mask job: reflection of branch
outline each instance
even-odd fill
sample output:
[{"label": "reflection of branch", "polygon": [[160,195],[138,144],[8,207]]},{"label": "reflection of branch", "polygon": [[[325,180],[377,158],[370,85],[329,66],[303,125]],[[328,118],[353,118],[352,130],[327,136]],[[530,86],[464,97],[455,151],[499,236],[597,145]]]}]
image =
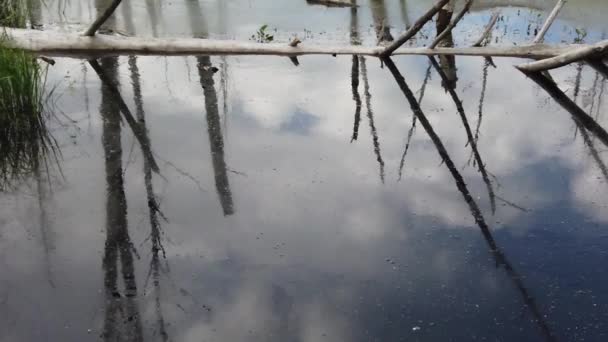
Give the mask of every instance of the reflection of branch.
[{"label": "reflection of branch", "polygon": [[380,170],[380,179],[383,184],[385,180],[384,167],[384,163],[383,159],[381,155],[381,151],[379,139],[375,125],[374,120],[374,116],[371,104],[371,96],[368,78],[367,74],[366,61],[365,57],[361,56],[360,55],[361,74],[364,85],[364,93],[366,102],[367,116],[368,118],[374,146],[374,152],[378,161]]},{"label": "reflection of branch", "polygon": [[[579,129],[583,138],[584,143],[589,149],[591,155],[594,160],[597,164],[604,178],[608,181],[608,169],[605,162],[601,158],[596,147],[594,141],[590,137],[586,129],[582,127],[579,127]],[[575,121],[576,124],[580,126],[580,122]]]},{"label": "reflection of branch", "polygon": [[49,284],[53,289],[55,285],[52,272],[50,254],[52,246],[50,236],[51,233],[50,228],[50,221],[48,216],[46,204],[47,198],[47,190],[44,185],[41,173],[40,162],[36,160],[35,165],[34,173],[36,181],[38,205],[39,211],[39,221],[42,244],[44,253],[45,263],[47,270],[47,276]]},{"label": "reflection of branch", "polygon": [[[401,158],[400,163],[398,175],[398,181],[402,180],[402,174],[405,163],[405,159],[410,146],[411,140],[416,127],[417,117],[416,115],[412,115],[412,122],[411,126],[409,130],[404,151]],[[429,64],[425,74],[425,78],[421,87],[419,91],[420,94],[418,99],[418,103],[421,104],[424,97],[427,84],[431,77],[431,71],[432,65],[429,61]]]},{"label": "reflection of branch", "polygon": [[575,80],[573,94],[573,98],[574,102],[576,102],[578,98],[580,91],[580,87],[582,79],[582,75],[583,67],[584,66],[583,62],[578,62],[580,63],[577,63]]},{"label": "reflection of branch", "polygon": [[555,82],[543,74],[536,72],[529,72],[523,71],[528,77],[540,86],[560,105],[571,114],[575,121],[591,132],[607,146],[608,146],[608,133],[590,116],[584,111],[572,100],[565,95],[563,91],[559,88]]},{"label": "reflection of branch", "polygon": [[399,1],[400,5],[400,8],[402,20],[404,25],[407,30],[410,26],[409,20],[407,12],[408,12],[407,7],[407,0],[401,0]]},{"label": "reflection of branch", "polygon": [[98,75],[103,85],[110,96],[108,100],[115,102],[129,125],[134,135],[138,141],[142,149],[144,159],[147,159],[153,171],[158,173],[159,169],[150,148],[150,144],[146,134],[142,130],[136,121],[128,107],[124,101],[117,86],[117,82],[109,78],[96,60],[89,60],[89,63]]},{"label": "reflection of branch", "polygon": [[[162,341],[168,341],[168,335],[161,304],[160,271],[160,252],[166,258],[161,236],[162,230],[158,216],[164,217],[159,207],[159,204],[154,193],[152,178],[152,172],[148,162],[144,160],[143,170],[144,172],[144,180],[146,191],[151,233],[150,238],[152,246],[152,257],[150,263],[150,273],[153,278],[153,284],[155,292],[155,308],[157,319],[157,324]],[[140,80],[140,76],[136,56],[129,56],[129,68],[131,73],[131,77],[138,121],[142,131],[147,135],[147,130],[145,120],[145,115]]]},{"label": "reflection of branch", "polygon": [[444,161],[465,201],[468,205],[472,215],[480,229],[484,238],[489,246],[497,265],[503,266],[512,281],[522,297],[526,306],[531,312],[544,335],[546,341],[556,341],[540,310],[524,285],[521,277],[514,269],[497,245],[483,216],[478,206],[469,191],[462,176],[456,168],[440,138],[435,132],[432,126],[421,109],[412,92],[397,68],[390,58],[385,58],[384,62],[393,75],[396,81],[409,103],[414,113],[433,142],[439,154]]},{"label": "reflection of branch", "polygon": [[488,38],[489,38],[496,23],[500,15],[500,11],[495,11],[492,15],[482,34],[478,40],[471,46],[476,47],[480,47],[484,45],[484,41]]},{"label": "reflection of branch", "polygon": [[360,123],[362,102],[358,89],[359,85],[359,58],[356,54],[352,56],[351,81],[351,86],[353,98],[355,102],[355,110],[353,130],[351,141],[352,142],[358,139],[358,132]]},{"label": "reflection of branch", "polygon": [[495,195],[497,199],[498,199],[507,205],[524,212],[529,212],[530,210],[516,204],[512,202],[505,199],[498,195]]},{"label": "reflection of branch", "polygon": [[[475,159],[478,165],[479,170],[486,185],[490,200],[492,212],[494,213],[496,209],[495,198],[494,191],[483,161],[479,153],[477,144],[471,131],[462,103],[454,89],[448,87],[447,89],[451,97],[457,108],[457,110],[463,123],[467,136],[468,141],[474,154]],[[442,79],[446,82],[447,77],[433,56],[432,55],[429,59]]]},{"label": "reflection of branch", "polygon": [[[482,74],[482,85],[479,103],[478,108],[478,118],[475,131],[474,140],[475,143],[478,143],[480,130],[481,125],[483,117],[483,108],[487,86],[488,70],[491,62],[486,59],[484,63]],[[468,162],[469,164],[473,157],[473,153],[472,152]]]}]

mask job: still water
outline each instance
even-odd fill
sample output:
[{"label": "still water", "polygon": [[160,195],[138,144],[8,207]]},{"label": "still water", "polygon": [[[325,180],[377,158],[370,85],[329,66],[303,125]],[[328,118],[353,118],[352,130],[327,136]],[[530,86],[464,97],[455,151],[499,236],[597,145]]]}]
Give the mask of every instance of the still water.
[{"label": "still water", "polygon": [[[299,57],[299,67],[283,57],[199,57],[107,57],[94,62],[59,58],[48,71],[47,87],[54,89],[50,127],[61,155],[44,174],[22,181],[0,195],[0,341],[606,341],[608,337],[608,208],[608,148],[581,126],[544,91],[512,67],[522,60],[494,59],[495,67],[482,58],[440,59],[444,80],[424,56],[393,58],[449,154],[450,162],[441,155],[419,122],[412,130],[413,113],[388,69],[372,57]],[[120,34],[144,36],[185,36],[248,39],[265,23],[278,42],[297,36],[317,44],[377,44],[376,32],[387,28],[394,37],[424,12],[431,2],[419,0],[359,1],[358,9],[317,7],[302,1],[238,0],[136,0],[123,3],[109,27]],[[494,10],[502,10],[490,44],[509,45],[530,41],[553,5],[550,1],[479,1],[453,36],[456,46],[476,40]],[[546,38],[548,42],[599,41],[604,34],[606,1],[570,1]],[[605,79],[587,66],[573,65],[551,73],[562,90],[601,125],[607,126]],[[82,30],[109,1],[46,0],[34,7],[33,21],[44,30]],[[475,156],[449,89],[463,102],[465,117],[479,154]],[[435,27],[430,23],[413,44],[423,44],[434,38]],[[471,215],[471,200],[481,209],[479,215]],[[463,176],[466,186],[455,181],[454,171]]]}]

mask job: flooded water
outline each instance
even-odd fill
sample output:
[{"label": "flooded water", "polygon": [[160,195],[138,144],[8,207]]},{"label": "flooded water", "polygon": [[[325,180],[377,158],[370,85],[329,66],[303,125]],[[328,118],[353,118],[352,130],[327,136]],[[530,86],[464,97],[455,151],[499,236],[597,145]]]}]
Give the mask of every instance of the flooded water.
[{"label": "flooded water", "polygon": [[[418,120],[412,130],[413,112],[388,68],[375,58],[318,56],[298,57],[299,67],[286,57],[107,57],[94,61],[60,58],[48,70],[47,88],[55,90],[52,100],[53,119],[47,123],[62,155],[48,169],[0,193],[0,341],[606,341],[608,337],[608,208],[608,149],[602,140],[581,125],[546,92],[512,66],[526,60],[494,59],[495,67],[482,58],[441,58],[436,67],[425,57],[397,57],[393,59],[422,108],[434,133]],[[423,0],[359,0],[359,8],[327,8],[302,1],[238,0],[141,0],[123,2],[109,28],[121,34],[143,36],[183,36],[248,39],[265,23],[277,42],[300,36],[305,43],[377,45],[379,37],[397,36],[430,6]],[[502,11],[490,45],[512,45],[532,40],[553,5],[546,1],[480,1],[453,34],[453,45],[474,42],[496,8]],[[562,90],[603,127],[607,126],[605,78],[586,65],[572,65],[550,73]],[[605,0],[568,2],[561,17],[547,35],[547,42],[599,41],[605,34]],[[44,30],[82,30],[109,1],[45,0],[34,7],[33,21]],[[436,28],[431,23],[411,45],[432,42]],[[436,134],[445,148],[444,154],[429,134]]]}]

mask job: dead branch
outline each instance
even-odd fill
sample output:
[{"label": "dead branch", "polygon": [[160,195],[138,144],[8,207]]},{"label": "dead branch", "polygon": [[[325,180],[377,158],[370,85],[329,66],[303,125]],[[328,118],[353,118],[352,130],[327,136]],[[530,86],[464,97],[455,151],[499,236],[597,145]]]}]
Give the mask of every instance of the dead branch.
[{"label": "dead branch", "polygon": [[591,46],[580,47],[574,48],[563,54],[550,58],[534,62],[516,66],[520,71],[528,73],[551,70],[557,68],[567,65],[571,63],[587,59],[591,59],[601,57],[608,53],[608,40],[604,40]]},{"label": "dead branch", "polygon": [[451,32],[464,16],[470,9],[472,5],[473,1],[474,0],[467,0],[467,2],[464,7],[450,23],[445,29],[443,32],[441,32],[429,47],[430,49],[434,49],[447,35],[451,33]]},{"label": "dead branch", "polygon": [[558,2],[543,25],[541,29],[533,41],[535,43],[541,43],[544,39],[544,37],[546,33],[557,17],[560,11],[567,1],[568,0],[559,0]]},{"label": "dead branch", "polygon": [[390,45],[383,50],[379,55],[382,57],[386,57],[391,55],[400,47],[422,29],[422,28],[443,6],[447,4],[450,0],[439,0],[436,4],[414,23],[406,32]]}]

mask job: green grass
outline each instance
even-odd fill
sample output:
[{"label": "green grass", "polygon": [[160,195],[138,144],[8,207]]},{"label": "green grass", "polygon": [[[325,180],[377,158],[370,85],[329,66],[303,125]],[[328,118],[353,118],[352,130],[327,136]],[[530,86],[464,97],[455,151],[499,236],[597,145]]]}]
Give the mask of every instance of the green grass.
[{"label": "green grass", "polygon": [[[46,74],[32,55],[20,50],[7,48],[5,42],[11,38],[0,32],[0,191],[9,189],[19,182],[26,179],[34,174],[39,174],[42,169],[48,169],[48,159],[49,155],[56,156],[56,144],[46,125],[50,115],[44,108],[50,95],[45,95],[45,82]],[[12,26],[25,23],[25,12],[21,10],[21,0],[0,0],[0,25]]]},{"label": "green grass", "polygon": [[26,13],[25,0],[0,0],[0,26],[4,26],[16,28],[24,28],[26,25]]}]

